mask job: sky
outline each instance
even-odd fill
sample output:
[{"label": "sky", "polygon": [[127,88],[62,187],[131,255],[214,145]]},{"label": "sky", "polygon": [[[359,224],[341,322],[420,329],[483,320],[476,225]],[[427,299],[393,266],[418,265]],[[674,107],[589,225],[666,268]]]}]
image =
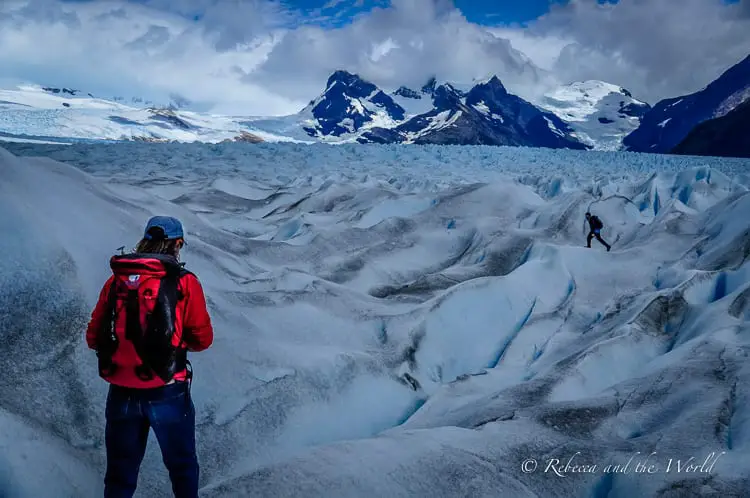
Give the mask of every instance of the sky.
[{"label": "sky", "polygon": [[652,103],[699,90],[750,53],[750,0],[233,0],[1,0],[0,5],[0,72],[1,84],[22,82],[78,88],[102,97],[140,97],[162,103],[178,96],[196,110],[233,115],[284,115],[297,112],[324,90],[327,77],[341,68],[357,74],[389,91],[404,86],[419,87],[431,77],[462,85],[497,74],[509,90],[533,101],[556,86],[596,78],[625,87],[637,98]]}]

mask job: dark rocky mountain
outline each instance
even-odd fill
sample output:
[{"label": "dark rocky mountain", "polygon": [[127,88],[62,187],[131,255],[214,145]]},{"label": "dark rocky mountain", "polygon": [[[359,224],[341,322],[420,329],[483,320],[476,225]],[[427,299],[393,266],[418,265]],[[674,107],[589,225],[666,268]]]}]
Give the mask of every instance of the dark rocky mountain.
[{"label": "dark rocky mountain", "polygon": [[406,98],[419,100],[422,99],[422,94],[406,87],[402,86],[397,90],[393,94]]},{"label": "dark rocky mountain", "polygon": [[696,126],[671,152],[676,154],[729,157],[741,157],[750,158],[750,98],[722,117],[711,119]]},{"label": "dark rocky mountain", "polygon": [[312,102],[303,112],[309,111],[312,116],[312,123],[305,126],[305,130],[309,135],[317,137],[326,136],[339,136],[356,132],[375,119],[380,114],[394,121],[402,121],[405,117],[405,111],[388,95],[371,83],[364,80],[358,76],[345,71],[337,71],[329,77],[325,92],[317,99]]},{"label": "dark rocky mountain", "polygon": [[644,152],[667,153],[674,149],[699,123],[723,116],[739,105],[750,97],[750,55],[742,61],[729,69],[704,89],[691,95],[663,100],[656,104],[643,118],[640,126],[626,137],[623,141],[624,148],[631,151]]}]

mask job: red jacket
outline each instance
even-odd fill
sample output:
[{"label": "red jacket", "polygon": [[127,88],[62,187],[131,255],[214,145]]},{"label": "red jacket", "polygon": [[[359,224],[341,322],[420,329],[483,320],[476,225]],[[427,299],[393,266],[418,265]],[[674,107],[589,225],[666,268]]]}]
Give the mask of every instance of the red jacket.
[{"label": "red jacket", "polygon": [[[180,278],[178,288],[184,296],[177,304],[175,315],[175,332],[172,342],[174,346],[179,346],[182,341],[183,347],[190,351],[197,352],[202,351],[210,347],[213,341],[213,330],[202,287],[198,279],[193,274],[189,273]],[[157,377],[149,381],[143,381],[135,374],[134,367],[141,363],[131,342],[120,337],[120,345],[113,357],[114,363],[125,368],[118,368],[115,374],[104,379],[113,384],[133,388],[151,388],[163,385],[162,381]],[[100,293],[98,301],[93,311],[86,333],[86,340],[89,348],[95,350],[97,345],[96,339],[106,313],[108,292],[114,279],[114,275],[107,280]],[[184,381],[188,373],[184,370],[175,375],[174,380],[179,381]]]}]

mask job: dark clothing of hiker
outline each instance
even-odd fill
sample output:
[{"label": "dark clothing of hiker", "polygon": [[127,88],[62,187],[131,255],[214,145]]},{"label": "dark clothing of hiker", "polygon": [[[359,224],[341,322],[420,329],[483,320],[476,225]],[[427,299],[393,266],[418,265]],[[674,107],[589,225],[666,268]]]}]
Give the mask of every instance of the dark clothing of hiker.
[{"label": "dark clothing of hiker", "polygon": [[180,250],[184,244],[182,225],[178,220],[168,217],[153,217],[147,225],[146,232],[133,253],[114,256],[109,260],[113,273],[103,287],[86,332],[87,345],[96,352],[99,364],[99,375],[110,384],[105,410],[105,439],[107,458],[104,497],[132,497],[136,490],[140,466],[145,453],[149,430],[153,429],[160,447],[164,463],[169,473],[175,497],[197,497],[199,472],[195,443],[195,411],[190,392],[192,369],[187,358],[187,351],[199,352],[207,349],[213,343],[213,330],[202,288],[197,277],[185,269],[178,259]]},{"label": "dark clothing of hiker", "polygon": [[607,248],[607,251],[610,251],[611,247],[607,242],[602,239],[600,232],[603,227],[603,223],[601,221],[597,216],[586,213],[586,218],[588,222],[590,227],[590,231],[587,237],[587,247],[590,248],[592,239],[595,238]]},{"label": "dark clothing of hiker", "polygon": [[591,249],[591,242],[593,238],[595,238],[607,248],[607,252],[611,250],[611,246],[604,240],[602,238],[600,235],[598,228],[596,231],[592,232],[589,233],[587,237],[587,247]]},{"label": "dark clothing of hiker", "polygon": [[168,471],[175,497],[198,498],[199,467],[195,447],[195,411],[187,382],[176,382],[159,388],[139,389],[111,385],[105,410],[106,416],[105,440],[107,451],[107,468],[105,478],[105,498],[131,498],[136,490],[140,466],[146,450],[149,431],[153,429],[161,451],[163,461]]}]

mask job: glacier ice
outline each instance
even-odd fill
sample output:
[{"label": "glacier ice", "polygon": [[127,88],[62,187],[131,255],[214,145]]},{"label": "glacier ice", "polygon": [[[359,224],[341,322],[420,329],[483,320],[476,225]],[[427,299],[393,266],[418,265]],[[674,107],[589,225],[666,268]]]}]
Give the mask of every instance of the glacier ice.
[{"label": "glacier ice", "polygon": [[[193,356],[202,496],[612,496],[742,496],[749,488],[748,335],[750,331],[750,199],[746,160],[481,147],[240,145],[50,145],[17,143],[0,150],[0,319],[4,345],[0,354],[0,494],[14,497],[100,496],[103,467],[103,405],[107,386],[96,377],[95,359],[83,342],[83,328],[108,270],[107,259],[119,246],[133,246],[148,215],[168,213],[183,219],[189,242],[183,258],[204,284],[217,333],[213,348]],[[153,437],[142,467],[138,496],[168,496],[169,482]],[[585,211],[601,215],[614,251],[585,247]],[[711,472],[665,472],[669,461],[703,460],[720,454]],[[650,455],[658,473],[604,472],[606,464],[638,463]],[[568,460],[601,466],[596,472],[571,472],[563,479],[545,467]],[[523,463],[534,457],[540,468],[524,473]]]}]

